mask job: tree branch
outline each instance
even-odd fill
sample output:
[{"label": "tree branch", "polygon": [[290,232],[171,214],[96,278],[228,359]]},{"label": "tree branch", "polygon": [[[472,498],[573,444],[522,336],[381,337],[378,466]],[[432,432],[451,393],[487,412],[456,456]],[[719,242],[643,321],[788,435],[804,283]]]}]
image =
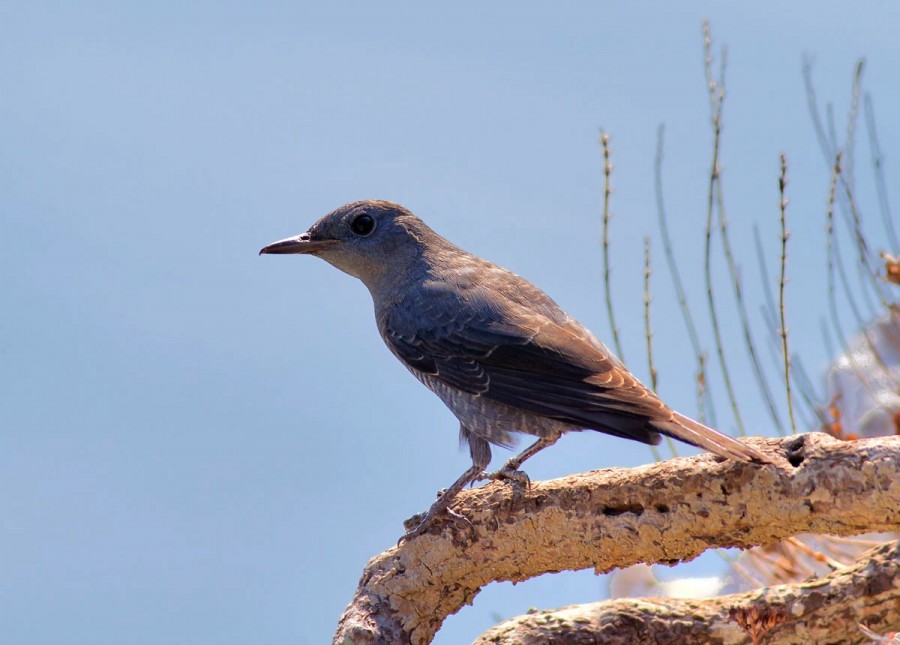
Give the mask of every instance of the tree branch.
[{"label": "tree branch", "polygon": [[776,586],[744,593],[702,600],[669,598],[619,599],[532,613],[506,621],[482,634],[472,645],[536,645],[551,642],[562,642],[572,645],[603,643],[607,645],[630,645],[634,643],[683,643],[719,645],[749,642],[748,635],[731,615],[736,611],[749,617],[751,626],[764,624],[767,618],[774,624],[759,642],[785,644],[870,642],[857,627],[861,622],[877,633],[900,628],[900,542],[891,542],[866,552],[852,565],[826,576],[802,583]]},{"label": "tree branch", "polygon": [[482,587],[493,581],[519,581],[550,572],[591,568],[600,573],[641,562],[670,564],[692,559],[710,547],[754,547],[802,533],[854,534],[900,529],[900,436],[844,443],[820,432],[783,439],[752,438],[748,442],[784,464],[780,466],[748,464],[707,455],[671,460],[635,469],[606,469],[533,484],[527,491],[507,483],[494,483],[460,494],[453,508],[471,521],[471,530],[449,521],[410,541],[376,556],[367,564],[355,596],[341,618],[334,641],[343,645],[369,643],[429,643],[445,618],[473,600]]}]

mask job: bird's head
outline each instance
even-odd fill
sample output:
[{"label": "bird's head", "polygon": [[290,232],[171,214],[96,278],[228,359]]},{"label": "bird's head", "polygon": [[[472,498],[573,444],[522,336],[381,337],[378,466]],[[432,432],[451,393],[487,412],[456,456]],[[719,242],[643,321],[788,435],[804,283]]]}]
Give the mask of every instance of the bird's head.
[{"label": "bird's head", "polygon": [[371,289],[384,279],[405,271],[420,257],[433,240],[443,242],[431,229],[404,207],[392,202],[377,200],[366,200],[346,204],[326,215],[313,224],[307,232],[275,242],[261,249],[260,254],[306,254],[320,257],[337,268],[360,279]]}]

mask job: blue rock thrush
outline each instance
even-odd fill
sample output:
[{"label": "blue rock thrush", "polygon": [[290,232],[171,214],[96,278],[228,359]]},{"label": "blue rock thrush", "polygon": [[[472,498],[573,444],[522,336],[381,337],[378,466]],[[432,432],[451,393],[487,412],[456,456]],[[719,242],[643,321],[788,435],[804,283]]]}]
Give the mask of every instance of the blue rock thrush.
[{"label": "blue rock thrush", "polygon": [[[317,256],[362,281],[372,294],[378,330],[391,352],[451,409],[460,422],[460,440],[468,444],[473,464],[441,495],[421,520],[402,539],[423,533],[441,512],[466,522],[448,506],[459,491],[479,479],[528,479],[518,470],[523,462],[570,431],[588,429],[655,445],[663,434],[728,458],[766,463],[770,460],[758,451],[670,409],[581,324],[566,314],[549,296],[520,276],[460,249],[442,237],[404,207],[391,202],[374,200],[349,203],[321,218],[306,233],[265,246],[260,254],[308,254]],[[490,444],[512,447],[514,431],[536,436],[537,440],[496,473],[484,475],[491,458]]]}]

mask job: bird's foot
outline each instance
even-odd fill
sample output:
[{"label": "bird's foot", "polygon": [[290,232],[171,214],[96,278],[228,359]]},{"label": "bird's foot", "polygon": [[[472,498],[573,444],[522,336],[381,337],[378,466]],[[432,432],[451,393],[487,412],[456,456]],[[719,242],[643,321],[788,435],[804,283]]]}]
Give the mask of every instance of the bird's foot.
[{"label": "bird's foot", "polygon": [[408,532],[398,540],[398,547],[405,541],[420,535],[429,529],[434,522],[441,514],[445,514],[457,524],[463,524],[471,533],[473,541],[478,537],[471,521],[449,508],[450,505],[460,492],[467,485],[478,478],[483,471],[483,466],[474,464],[466,471],[448,488],[439,492],[437,499],[425,514],[415,516],[403,523]]},{"label": "bird's foot", "polygon": [[474,541],[476,535],[474,525],[466,517],[455,511],[448,506],[436,509],[440,499],[425,513],[419,513],[404,521],[404,527],[407,532],[398,540],[397,547],[401,546],[403,543],[424,533],[429,529],[442,514],[449,518],[457,525],[465,529],[471,533]]},{"label": "bird's foot", "polygon": [[500,470],[482,475],[480,479],[494,481],[507,481],[527,489],[530,488],[531,482],[529,477],[525,472],[511,467],[505,466]]}]

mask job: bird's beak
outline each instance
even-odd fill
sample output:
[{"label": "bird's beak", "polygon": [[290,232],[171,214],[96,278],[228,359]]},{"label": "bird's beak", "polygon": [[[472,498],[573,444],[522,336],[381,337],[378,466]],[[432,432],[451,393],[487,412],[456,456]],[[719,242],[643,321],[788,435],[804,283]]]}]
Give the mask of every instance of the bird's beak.
[{"label": "bird's beak", "polygon": [[338,240],[330,239],[313,239],[308,232],[300,235],[275,242],[261,249],[259,254],[316,254],[336,244]]}]

